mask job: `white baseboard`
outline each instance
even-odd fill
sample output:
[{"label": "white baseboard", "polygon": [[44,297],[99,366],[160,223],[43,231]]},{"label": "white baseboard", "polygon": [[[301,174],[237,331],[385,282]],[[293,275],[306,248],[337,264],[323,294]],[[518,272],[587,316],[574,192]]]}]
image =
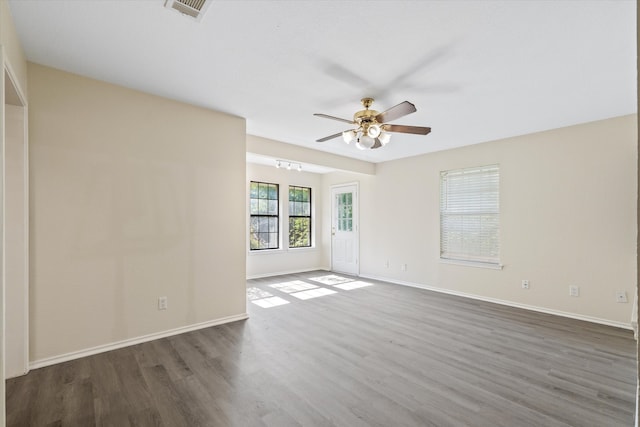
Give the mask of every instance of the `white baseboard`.
[{"label": "white baseboard", "polygon": [[213,320],[146,335],[99,346],[33,361],[29,363],[29,369],[35,369],[69,361],[88,356],[154,340],[184,333],[196,330],[228,323],[248,319],[248,313],[243,313],[238,315],[230,316]]},{"label": "white baseboard", "polygon": [[633,330],[631,323],[618,322],[605,319],[552,309],[524,304],[511,301],[482,296],[446,289],[431,286],[412,282],[403,281],[382,277],[367,275],[361,275],[360,277],[387,282],[400,285],[423,289],[457,296],[514,307],[573,319],[587,321],[593,323],[601,324],[629,330]]},{"label": "white baseboard", "polygon": [[247,280],[263,278],[271,277],[290,274],[294,274],[310,272],[315,271],[323,271],[327,269],[320,267],[314,268],[293,270],[260,274],[248,276],[246,278]]}]

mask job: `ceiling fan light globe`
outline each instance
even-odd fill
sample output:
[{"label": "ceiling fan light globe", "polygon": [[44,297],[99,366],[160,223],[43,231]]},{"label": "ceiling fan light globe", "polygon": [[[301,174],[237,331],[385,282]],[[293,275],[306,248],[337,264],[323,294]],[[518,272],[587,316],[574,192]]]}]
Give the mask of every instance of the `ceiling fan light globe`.
[{"label": "ceiling fan light globe", "polygon": [[383,146],[390,142],[391,136],[391,134],[383,131],[383,133],[382,131],[378,137],[378,138]]},{"label": "ceiling fan light globe", "polygon": [[370,125],[367,130],[367,135],[370,137],[375,139],[376,138],[381,134],[381,129],[379,125],[375,124],[371,125]]},{"label": "ceiling fan light globe", "polygon": [[348,131],[344,131],[342,134],[343,140],[348,144],[355,139],[356,136],[354,131],[352,130]]},{"label": "ceiling fan light globe", "polygon": [[363,135],[359,140],[360,145],[361,145],[365,148],[363,149],[368,149],[372,148],[375,143],[375,139],[367,135]]}]

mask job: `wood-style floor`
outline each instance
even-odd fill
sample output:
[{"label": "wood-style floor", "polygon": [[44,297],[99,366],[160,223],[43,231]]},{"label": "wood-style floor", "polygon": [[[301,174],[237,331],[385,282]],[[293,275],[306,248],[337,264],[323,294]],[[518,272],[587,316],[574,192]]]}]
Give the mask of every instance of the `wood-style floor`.
[{"label": "wood-style floor", "polygon": [[635,343],[629,331],[370,280],[325,278],[320,282],[311,279],[332,274],[322,271],[248,281],[250,319],[142,344],[37,370],[7,382],[7,418],[9,426],[351,426],[546,426],[633,426],[635,398]]}]

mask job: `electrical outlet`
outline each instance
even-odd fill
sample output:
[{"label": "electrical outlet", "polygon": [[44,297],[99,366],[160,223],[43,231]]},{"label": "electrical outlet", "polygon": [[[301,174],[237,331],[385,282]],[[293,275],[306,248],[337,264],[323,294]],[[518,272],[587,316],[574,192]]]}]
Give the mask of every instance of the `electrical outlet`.
[{"label": "electrical outlet", "polygon": [[386,260],[385,263],[385,268],[389,268],[390,265],[389,260]]},{"label": "electrical outlet", "polygon": [[616,291],[615,296],[616,294],[616,302],[619,303],[627,303],[628,301],[627,296],[625,291]]},{"label": "electrical outlet", "polygon": [[574,297],[579,297],[579,287],[575,285],[570,285],[569,288],[569,296]]},{"label": "electrical outlet", "polygon": [[158,297],[158,310],[166,310],[167,308],[167,297],[165,296],[161,296],[163,297]]},{"label": "electrical outlet", "polygon": [[522,280],[521,287],[522,285],[522,289],[529,289],[530,287],[529,280]]},{"label": "electrical outlet", "polygon": [[407,271],[407,264],[402,264],[401,267],[401,271]]}]

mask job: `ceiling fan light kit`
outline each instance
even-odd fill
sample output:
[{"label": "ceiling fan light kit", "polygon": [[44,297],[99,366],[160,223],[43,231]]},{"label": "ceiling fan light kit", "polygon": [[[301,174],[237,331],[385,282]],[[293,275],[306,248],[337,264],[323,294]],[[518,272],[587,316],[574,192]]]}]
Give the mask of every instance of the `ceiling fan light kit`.
[{"label": "ceiling fan light kit", "polygon": [[350,130],[342,132],[342,136],[345,143],[349,144],[352,141],[357,138],[357,135],[355,131],[353,130]]},{"label": "ceiling fan light kit", "polygon": [[354,129],[351,129],[316,140],[322,142],[341,136],[347,144],[355,140],[355,144],[357,148],[362,150],[379,148],[389,143],[391,138],[390,132],[416,134],[426,135],[432,130],[428,127],[409,126],[388,124],[386,123],[417,111],[415,107],[412,103],[405,101],[381,113],[375,110],[368,109],[374,102],[373,98],[362,98],[361,102],[365,109],[358,111],[354,114],[353,120],[349,120],[318,113],[313,115],[347,123],[358,126]]},{"label": "ceiling fan light kit", "polygon": [[378,138],[383,146],[390,142],[391,137],[391,134],[386,132],[382,132]]},{"label": "ceiling fan light kit", "polygon": [[356,147],[362,150],[369,149],[371,149],[375,143],[375,139],[367,135],[363,135],[358,139],[356,143]]}]

